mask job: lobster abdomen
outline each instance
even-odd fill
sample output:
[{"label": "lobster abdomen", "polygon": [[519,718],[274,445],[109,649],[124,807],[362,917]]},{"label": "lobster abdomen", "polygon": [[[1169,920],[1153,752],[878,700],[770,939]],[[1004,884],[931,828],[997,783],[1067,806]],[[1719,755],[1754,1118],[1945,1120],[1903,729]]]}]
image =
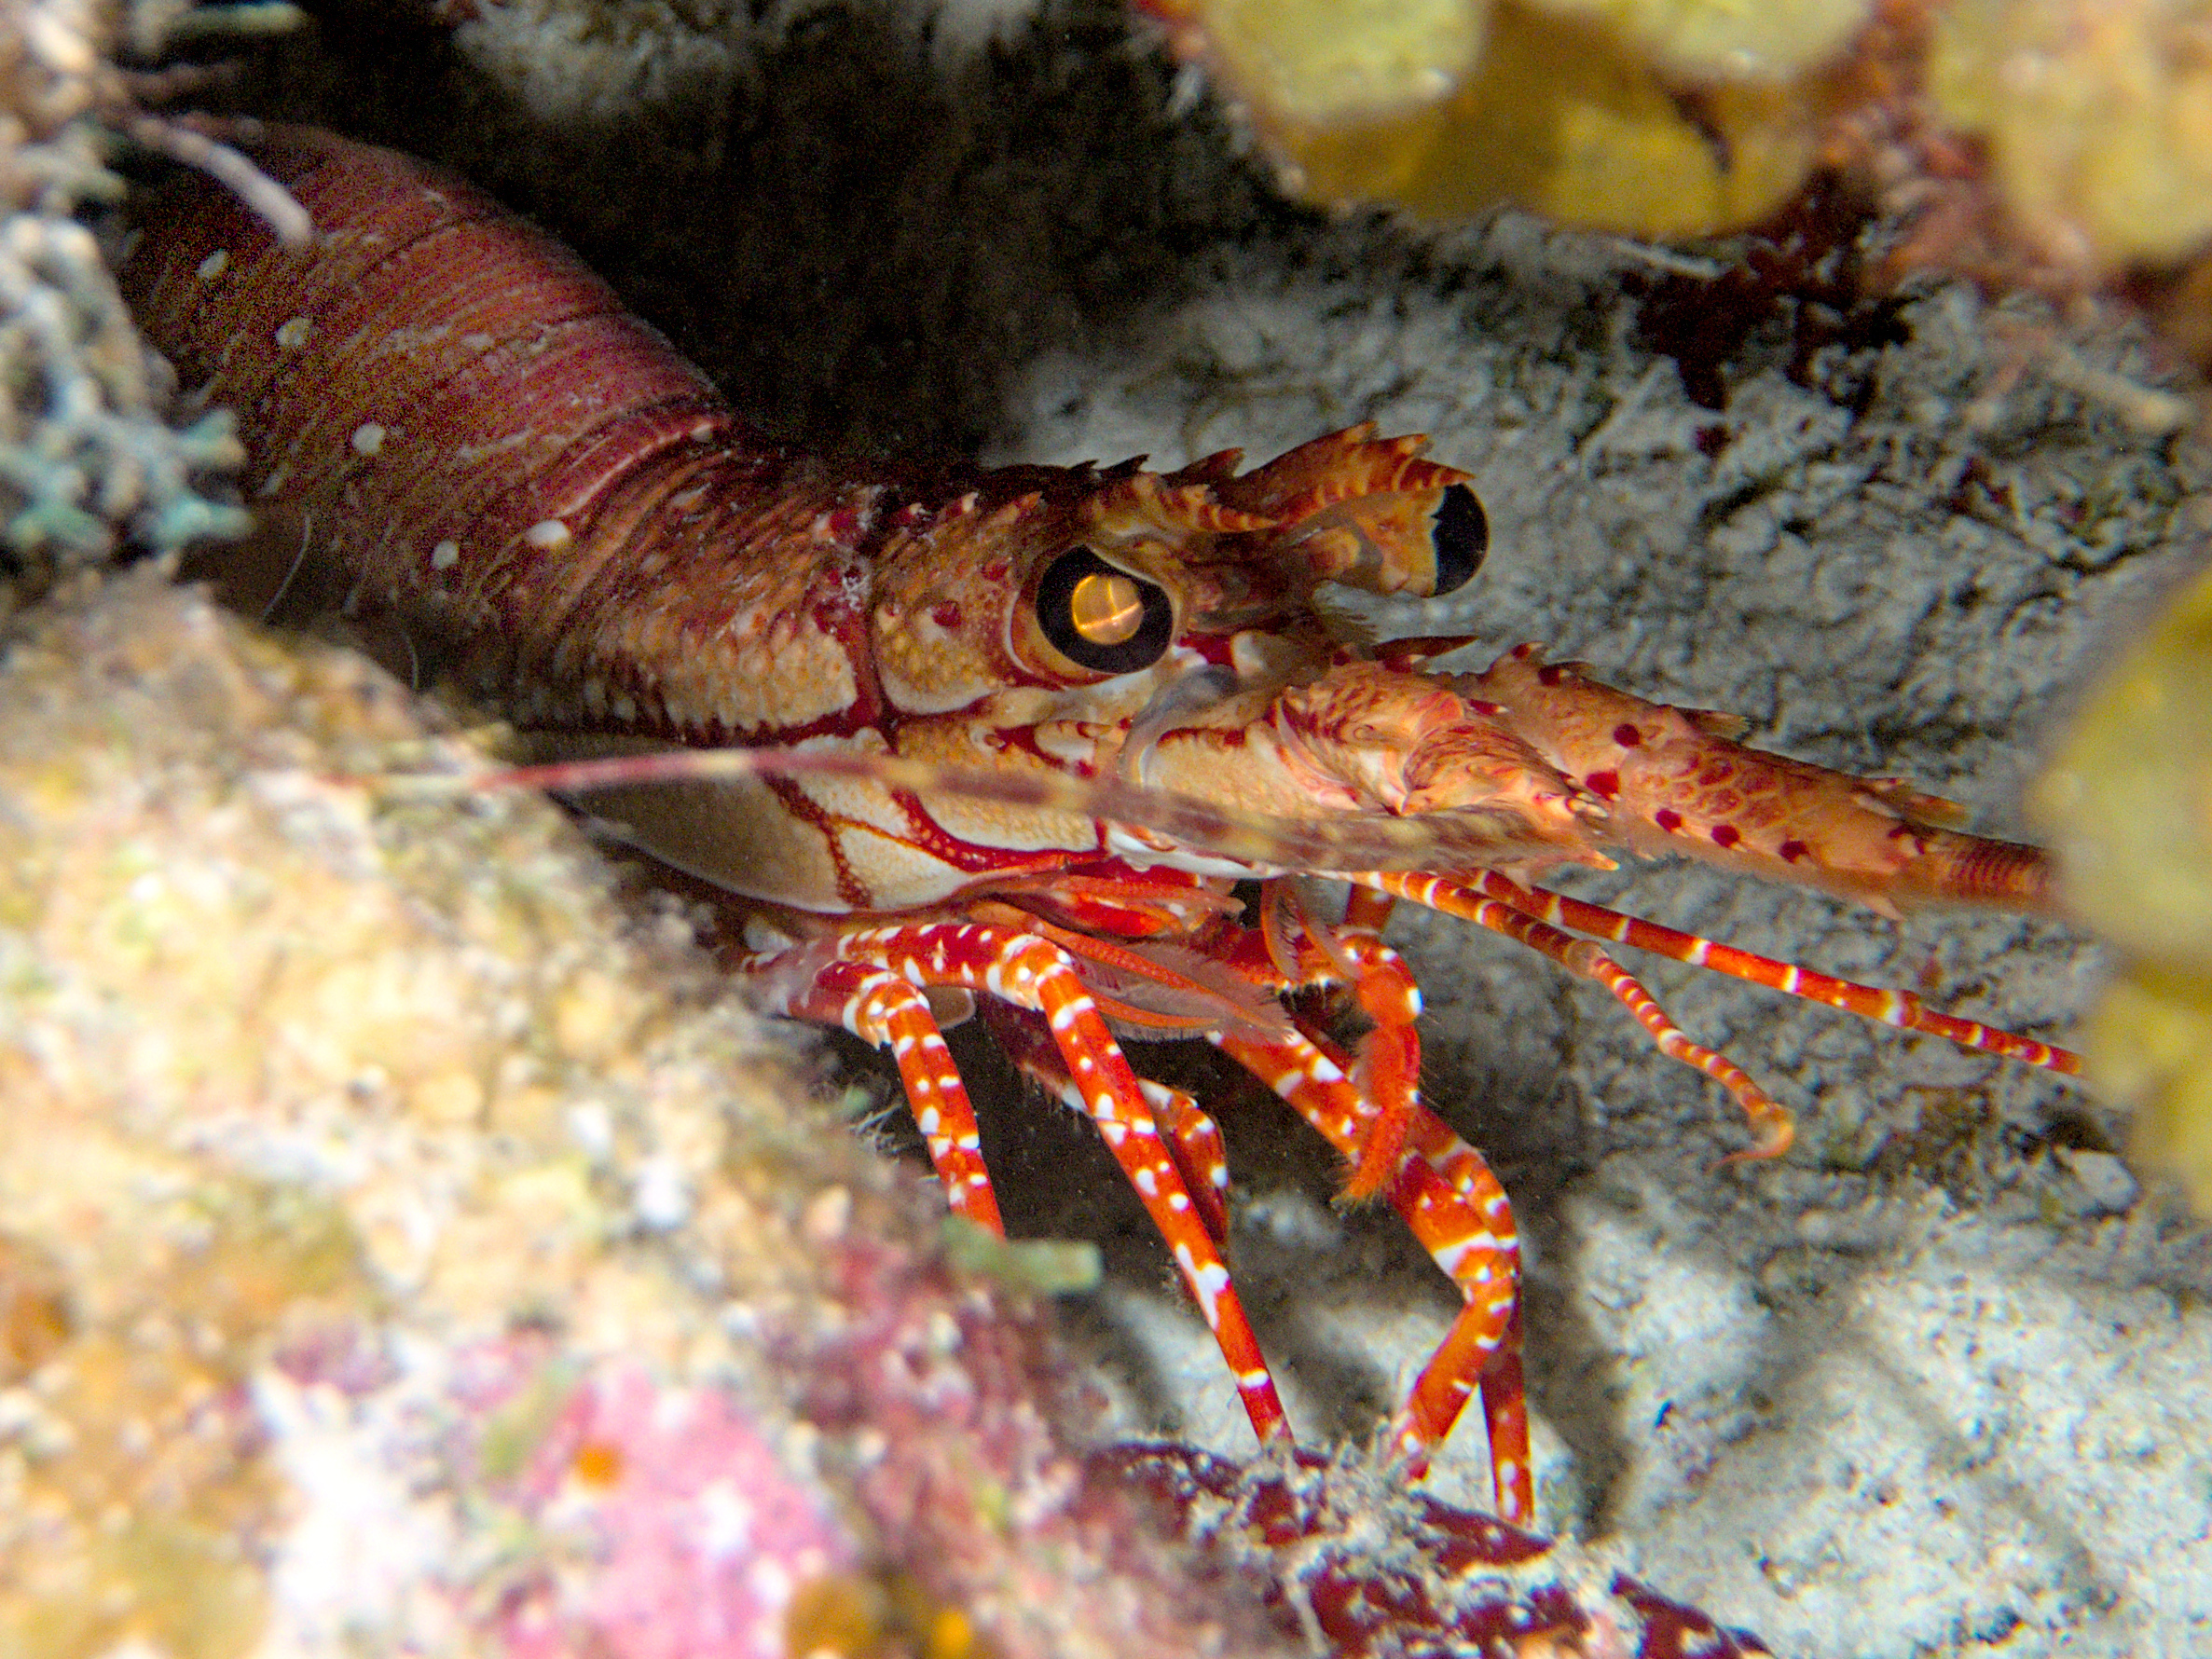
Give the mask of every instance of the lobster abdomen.
[{"label": "lobster abdomen", "polygon": [[251,212],[212,181],[184,176],[156,194],[120,276],[144,332],[209,399],[236,408],[254,463],[251,495],[287,509],[312,558],[334,566],[353,597],[402,616],[415,644],[458,659],[467,682],[543,724],[612,724],[702,740],[776,741],[868,727],[879,713],[867,647],[864,542],[880,491],[765,442],[729,410],[713,388],[571,254],[463,183],[403,156],[305,129],[274,129],[255,159],[295,194],[318,227],[309,251],[285,251]]}]

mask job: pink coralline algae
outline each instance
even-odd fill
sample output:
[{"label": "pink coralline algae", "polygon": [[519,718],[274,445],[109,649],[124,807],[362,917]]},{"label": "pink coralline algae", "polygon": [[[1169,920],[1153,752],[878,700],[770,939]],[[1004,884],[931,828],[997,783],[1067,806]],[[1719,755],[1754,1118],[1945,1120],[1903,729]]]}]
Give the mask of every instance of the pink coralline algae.
[{"label": "pink coralline algae", "polygon": [[[494,1485],[532,1541],[494,1619],[513,1659],[784,1659],[790,1603],[806,1584],[853,1565],[854,1546],[809,1490],[793,1479],[748,1415],[714,1388],[664,1385],[635,1366],[605,1366],[575,1382],[556,1402],[517,1475]],[[529,1414],[528,1392],[510,1409]]]}]

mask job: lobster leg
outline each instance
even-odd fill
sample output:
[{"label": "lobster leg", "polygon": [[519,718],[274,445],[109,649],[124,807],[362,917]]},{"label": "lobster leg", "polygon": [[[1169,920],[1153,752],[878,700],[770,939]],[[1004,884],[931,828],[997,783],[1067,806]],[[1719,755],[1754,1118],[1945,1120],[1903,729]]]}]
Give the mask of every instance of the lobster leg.
[{"label": "lobster leg", "polygon": [[1376,910],[1386,920],[1390,899],[1376,894],[1379,904],[1348,910],[1346,925],[1332,927],[1312,916],[1292,883],[1268,883],[1260,909],[1264,965],[1253,952],[1249,933],[1231,953],[1247,978],[1276,990],[1346,987],[1373,1027],[1360,1041],[1350,1078],[1356,1097],[1372,1104],[1359,1149],[1345,1154],[1352,1164],[1342,1197],[1356,1204],[1383,1191],[1403,1158],[1419,1104],[1420,1045],[1415,1024],[1422,1008],[1419,988],[1403,959],[1353,916]]},{"label": "lobster leg", "polygon": [[1359,874],[1349,879],[1505,935],[1552,959],[1567,971],[1602,985],[1643,1025],[1660,1052],[1705,1074],[1726,1089],[1742,1107],[1759,1139],[1752,1148],[1730,1155],[1724,1162],[1779,1157],[1795,1138],[1793,1117],[1725,1055],[1695,1042],[1676,1026],[1646,989],[1634,977],[1588,940],[1576,939],[1515,904],[1445,879],[1410,872],[1383,871]]},{"label": "lobster leg", "polygon": [[[768,988],[772,1011],[819,1020],[808,990],[845,964],[896,977],[913,987],[955,987],[990,995],[1041,1014],[1081,1101],[1163,1239],[1231,1369],[1249,1419],[1263,1446],[1290,1434],[1274,1383],[1198,1200],[1194,1200],[1159,1129],[1154,1109],[1067,953],[1050,940],[1016,928],[940,921],[862,928],[789,952],[746,958],[741,966]],[[774,988],[796,969],[805,980],[796,993],[777,996]],[[829,1016],[843,1021],[842,1008]]]},{"label": "lobster leg", "polygon": [[1359,970],[1353,985],[1355,1001],[1376,1024],[1362,1040],[1353,1079],[1360,1094],[1376,1104],[1366,1143],[1354,1157],[1343,1197],[1356,1203],[1384,1189],[1403,1159],[1419,1106],[1420,1043],[1414,1022],[1422,1008],[1419,990],[1399,956],[1370,935],[1347,935],[1342,940]]},{"label": "lobster leg", "polygon": [[1226,1248],[1229,1223],[1227,1201],[1229,1183],[1226,1146],[1216,1121],[1186,1091],[1142,1077],[1139,1084],[1155,1111],[1169,1126],[1169,1144],[1200,1214],[1218,1244]]},{"label": "lobster leg", "polygon": [[1371,888],[1354,886],[1348,892],[1342,925],[1348,929],[1363,928],[1379,935],[1383,929],[1395,907],[1395,898]]},{"label": "lobster leg", "polygon": [[[1416,1474],[1425,1470],[1432,1450],[1448,1435],[1470,1392],[1480,1383],[1488,1431],[1497,1508],[1501,1517],[1526,1525],[1534,1512],[1527,1418],[1519,1349],[1518,1238],[1508,1200],[1480,1155],[1431,1112],[1414,1104],[1404,1156],[1381,1192],[1465,1298],[1449,1331],[1417,1376],[1392,1422],[1393,1440]],[[1356,1160],[1370,1144],[1377,1107],[1352,1080],[1349,1058],[1299,1032],[1275,1040],[1224,1034],[1214,1040],[1274,1090],[1349,1160]]]},{"label": "lobster leg", "polygon": [[[1226,1249],[1228,1231],[1227,1200],[1230,1179],[1225,1145],[1217,1124],[1188,1093],[1141,1076],[1138,1083],[1158,1121],[1166,1125],[1168,1145],[1192,1200],[1217,1246]],[[1045,1090],[1079,1112],[1086,1110],[1080,1094],[1047,1029],[1036,1015],[1001,1004],[984,1004],[984,1017],[995,1037],[1017,1068]]]},{"label": "lobster leg", "polygon": [[782,1010],[790,1017],[842,1027],[872,1045],[891,1051],[912,1110],[953,1212],[1003,1238],[1005,1228],[980,1147],[980,1131],[968,1091],[923,993],[886,967],[839,960],[823,968]]},{"label": "lobster leg", "polygon": [[1895,1027],[1939,1036],[1960,1046],[2065,1074],[2078,1073],[2081,1060],[2071,1051],[2010,1032],[1930,1009],[1914,993],[1844,980],[1540,888],[1524,888],[1496,872],[1485,871],[1470,884],[1477,890],[1546,922],[1709,969]]}]

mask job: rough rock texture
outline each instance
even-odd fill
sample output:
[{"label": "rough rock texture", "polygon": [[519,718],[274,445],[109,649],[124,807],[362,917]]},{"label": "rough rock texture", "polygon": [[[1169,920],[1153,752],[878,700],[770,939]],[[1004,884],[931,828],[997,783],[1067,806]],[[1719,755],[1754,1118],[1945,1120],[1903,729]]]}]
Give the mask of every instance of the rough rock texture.
[{"label": "rough rock texture", "polygon": [[[2112,1159],[2111,1118],[2072,1087],[1662,966],[1648,979],[1691,1031],[1725,1047],[1801,1114],[1801,1145],[1779,1166],[1712,1169],[1741,1139],[1718,1091],[1655,1055],[1611,1001],[1454,925],[1409,915],[1397,927],[1427,993],[1428,1095],[1496,1159],[1534,1247],[1529,1313],[1536,1405],[1554,1436],[1544,1521],[1626,1539],[1642,1571],[1793,1652],[2187,1652],[2206,1624],[2204,1235]],[[2114,631],[2195,558],[2195,452],[2142,436],[2044,375],[2054,350],[2139,374],[2145,358],[2111,330],[2060,339],[2047,315],[1943,290],[1904,308],[1903,345],[1817,358],[1810,387],[1755,350],[1731,370],[1724,412],[1691,404],[1674,369],[1623,344],[1622,253],[1505,224],[1439,252],[1370,230],[1317,231],[1283,253],[1230,254],[1149,329],[1149,350],[1042,364],[1032,376],[1022,451],[1052,457],[1244,442],[1262,454],[1299,432],[1356,417],[1442,434],[1444,453],[1476,471],[1497,528],[1492,563],[1451,617],[1408,618],[1409,632],[1464,624],[1494,649],[1533,638],[1649,694],[1748,715],[1758,739],[1833,764],[1905,775],[1976,806],[1979,824],[2004,832],[2037,747]],[[1661,866],[1587,884],[1676,925],[1922,994],[1977,1018],[2058,1034],[2096,983],[2096,952],[2054,925],[1931,915],[1895,925],[1832,902]],[[1441,1325],[1447,1297],[1386,1221],[1333,1215],[1311,1165],[1303,1184],[1247,1210],[1236,1264],[1302,1424],[1356,1433]],[[1232,1446],[1243,1426],[1196,1390],[1205,1355],[1145,1358],[1131,1408]],[[1155,1326],[1117,1289],[1099,1310],[1110,1346]],[[1252,1138],[1282,1131],[1232,1121],[1232,1159],[1266,1169]]]},{"label": "rough rock texture", "polygon": [[690,922],[665,906],[619,906],[610,872],[561,814],[532,797],[387,802],[361,780],[401,765],[475,765],[464,742],[423,730],[401,688],[351,654],[264,637],[145,570],[52,597],[20,623],[0,656],[0,1652],[28,1659],[391,1652],[622,1659],[778,1659],[787,1652],[874,1656],[1271,1652],[1248,1591],[1194,1571],[1113,1485],[1088,1477],[1057,1427],[1070,1376],[1040,1350],[1016,1250],[984,1253],[988,1276],[947,1267],[933,1195],[865,1149],[692,949]]}]

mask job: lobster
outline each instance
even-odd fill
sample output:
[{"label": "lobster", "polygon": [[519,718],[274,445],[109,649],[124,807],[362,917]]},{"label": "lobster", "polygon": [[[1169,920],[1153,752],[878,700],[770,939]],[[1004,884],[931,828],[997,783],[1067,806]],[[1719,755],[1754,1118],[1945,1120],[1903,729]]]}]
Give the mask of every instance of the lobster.
[{"label": "lobster", "polygon": [[[239,412],[255,466],[248,488],[300,557],[334,572],[349,610],[396,624],[411,656],[506,712],[550,764],[511,776],[581,795],[648,854],[731,895],[745,918],[735,966],[765,1008],[887,1047],[953,1212],[1002,1231],[972,1105],[941,1032],[979,1003],[1021,1067],[1092,1120],[1160,1231],[1221,1350],[1261,1443],[1289,1440],[1286,1417],[1225,1262],[1228,1177],[1219,1130],[1195,1099],[1136,1075],[1117,1035],[1202,1036],[1259,1077],[1342,1155],[1346,1198],[1389,1202],[1463,1294],[1461,1309],[1395,1413],[1390,1439],[1414,1474],[1479,1392],[1499,1515],[1526,1522],[1533,1507],[1519,1357],[1518,1248],[1507,1198],[1486,1164],[1420,1097],[1419,989],[1381,932],[1395,902],[1414,902],[1508,936],[1616,996],[1664,1053],[1708,1075],[1744,1109],[1764,1159],[1790,1145],[1792,1117],[1732,1061],[1687,1037],[1601,945],[1621,943],[2034,1065],[2073,1071],[2067,1050],[1534,886],[1544,870],[1670,853],[1830,890],[1889,913],[1909,903],[2045,906],[2050,866],[2039,850],[1965,833],[1958,807],[1894,779],[1861,779],[1742,746],[1738,720],[1647,703],[1524,645],[1473,674],[1438,665],[1464,638],[1344,638],[1313,596],[1324,583],[1414,596],[1449,593],[1474,577],[1488,530],[1467,475],[1367,426],[1326,435],[1246,472],[1232,449],[1179,469],[1016,466],[913,477],[831,464],[762,437],[576,258],[464,184],[407,158],[310,130],[274,129],[255,152],[318,226],[311,249],[294,253],[219,187],[184,178],[146,201],[121,277],[142,327],[185,377]],[[1338,1040],[1312,991],[1365,1020],[1364,1035]],[[1306,876],[1349,884],[1343,912],[1326,914]]]}]

